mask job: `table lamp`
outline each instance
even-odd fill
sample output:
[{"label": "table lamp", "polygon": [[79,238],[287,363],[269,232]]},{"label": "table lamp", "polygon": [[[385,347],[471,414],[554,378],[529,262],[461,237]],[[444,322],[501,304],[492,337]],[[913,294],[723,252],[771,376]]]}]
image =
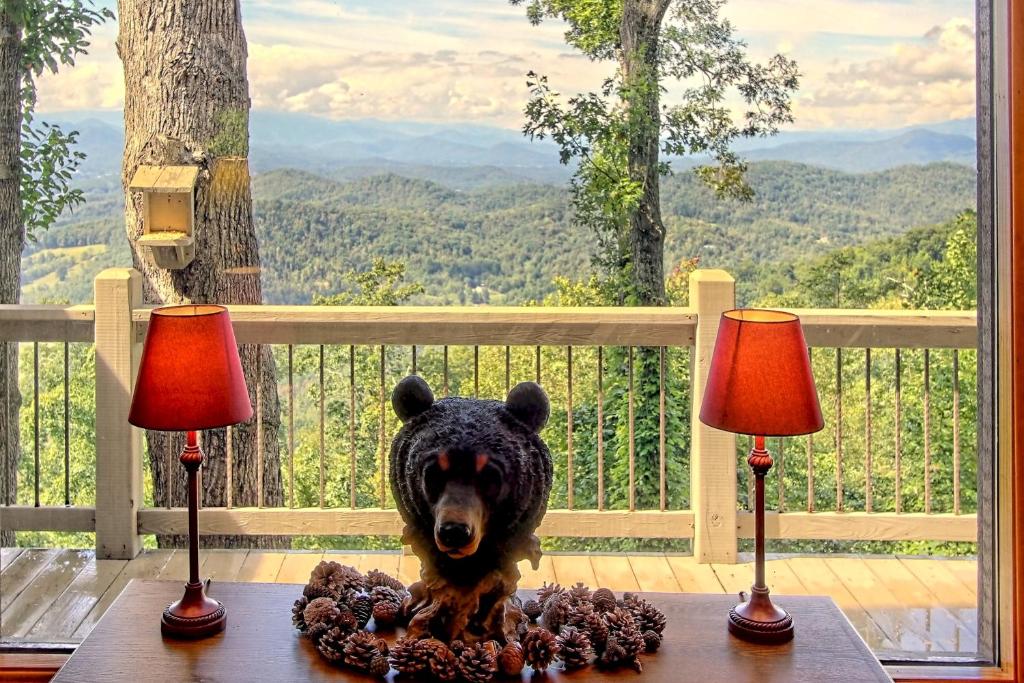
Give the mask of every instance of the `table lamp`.
[{"label": "table lamp", "polygon": [[154,309],[151,314],[129,416],[131,425],[150,430],[187,432],[187,442],[179,458],[188,475],[189,577],[182,599],[168,606],[162,614],[161,629],[165,635],[184,638],[201,638],[224,630],[227,612],[221,603],[208,597],[199,576],[198,539],[198,471],[205,457],[197,442],[197,431],[224,427],[248,420],[253,413],[228,312],[224,307],[212,305],[181,305]]},{"label": "table lamp", "polygon": [[798,316],[781,311],[741,309],[725,312],[722,316],[699,417],[704,424],[724,431],[754,436],[754,444],[747,461],[755,478],[755,578],[750,597],[729,612],[729,630],[738,637],[758,643],[782,643],[793,638],[793,620],[787,612],[772,603],[765,581],[765,503],[764,480],[774,461],[764,445],[766,436],[794,436],[817,432],[824,426],[806,343]]}]

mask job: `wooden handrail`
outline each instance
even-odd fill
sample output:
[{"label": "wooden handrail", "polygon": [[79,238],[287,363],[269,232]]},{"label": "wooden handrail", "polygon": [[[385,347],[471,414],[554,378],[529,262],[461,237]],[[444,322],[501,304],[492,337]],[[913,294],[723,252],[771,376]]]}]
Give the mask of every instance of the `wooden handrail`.
[{"label": "wooden handrail", "polygon": [[94,338],[95,307],[91,305],[51,305],[1,304],[0,309],[0,342],[46,342],[57,341],[80,342],[92,342]]}]

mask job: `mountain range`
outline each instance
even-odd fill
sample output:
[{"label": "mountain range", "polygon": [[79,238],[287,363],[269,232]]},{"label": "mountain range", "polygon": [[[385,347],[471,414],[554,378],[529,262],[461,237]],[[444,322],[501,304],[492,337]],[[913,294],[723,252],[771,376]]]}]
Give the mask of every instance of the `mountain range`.
[{"label": "mountain range", "polygon": [[[517,182],[563,183],[571,171],[558,163],[557,148],[548,140],[531,141],[516,130],[468,124],[443,124],[408,121],[334,120],[301,114],[258,110],[252,113],[250,128],[250,160],[254,173],[294,167],[337,179],[350,179],[389,172],[467,187]],[[868,130],[785,131],[774,137],[739,140],[734,148],[751,161],[779,160],[806,163],[849,172],[879,171],[905,165],[945,161],[975,166],[975,119],[962,119],[900,129]],[[79,148],[88,155],[81,169],[84,178],[102,178],[118,174],[124,140],[119,111],[67,111],[40,115],[40,119],[79,131]],[[677,166],[688,167],[701,159],[676,160]]]}]

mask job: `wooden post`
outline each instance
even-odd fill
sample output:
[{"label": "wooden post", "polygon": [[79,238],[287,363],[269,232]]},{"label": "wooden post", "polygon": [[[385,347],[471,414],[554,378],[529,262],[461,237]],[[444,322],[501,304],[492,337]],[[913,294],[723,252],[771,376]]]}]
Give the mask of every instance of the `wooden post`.
[{"label": "wooden post", "polygon": [[690,275],[690,307],[698,314],[691,374],[691,505],[694,515],[694,557],[701,563],[735,563],[737,551],[737,495],[735,435],[708,427],[698,420],[722,313],[735,307],[735,281],[729,274],[721,270],[697,270]]},{"label": "wooden post", "polygon": [[142,504],[143,489],[142,470],[142,432],[129,425],[127,420],[141,352],[141,344],[136,343],[132,314],[133,307],[142,302],[142,286],[140,273],[132,269],[117,268],[104,270],[95,280],[95,348],[96,370],[95,390],[96,470],[96,556],[103,559],[133,559],[141,549],[141,537],[137,532],[137,513]]}]

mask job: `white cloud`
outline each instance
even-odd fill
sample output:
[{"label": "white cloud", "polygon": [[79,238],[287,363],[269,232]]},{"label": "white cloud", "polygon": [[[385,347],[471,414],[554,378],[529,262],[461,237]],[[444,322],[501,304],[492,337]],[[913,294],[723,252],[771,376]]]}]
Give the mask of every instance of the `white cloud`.
[{"label": "white cloud", "polygon": [[800,126],[805,128],[850,127],[881,127],[907,125],[971,116],[975,111],[975,39],[973,23],[967,18],[955,18],[928,30],[919,42],[895,42],[883,56],[865,61],[834,65],[819,77],[805,79],[806,89],[798,98],[794,109]]}]

